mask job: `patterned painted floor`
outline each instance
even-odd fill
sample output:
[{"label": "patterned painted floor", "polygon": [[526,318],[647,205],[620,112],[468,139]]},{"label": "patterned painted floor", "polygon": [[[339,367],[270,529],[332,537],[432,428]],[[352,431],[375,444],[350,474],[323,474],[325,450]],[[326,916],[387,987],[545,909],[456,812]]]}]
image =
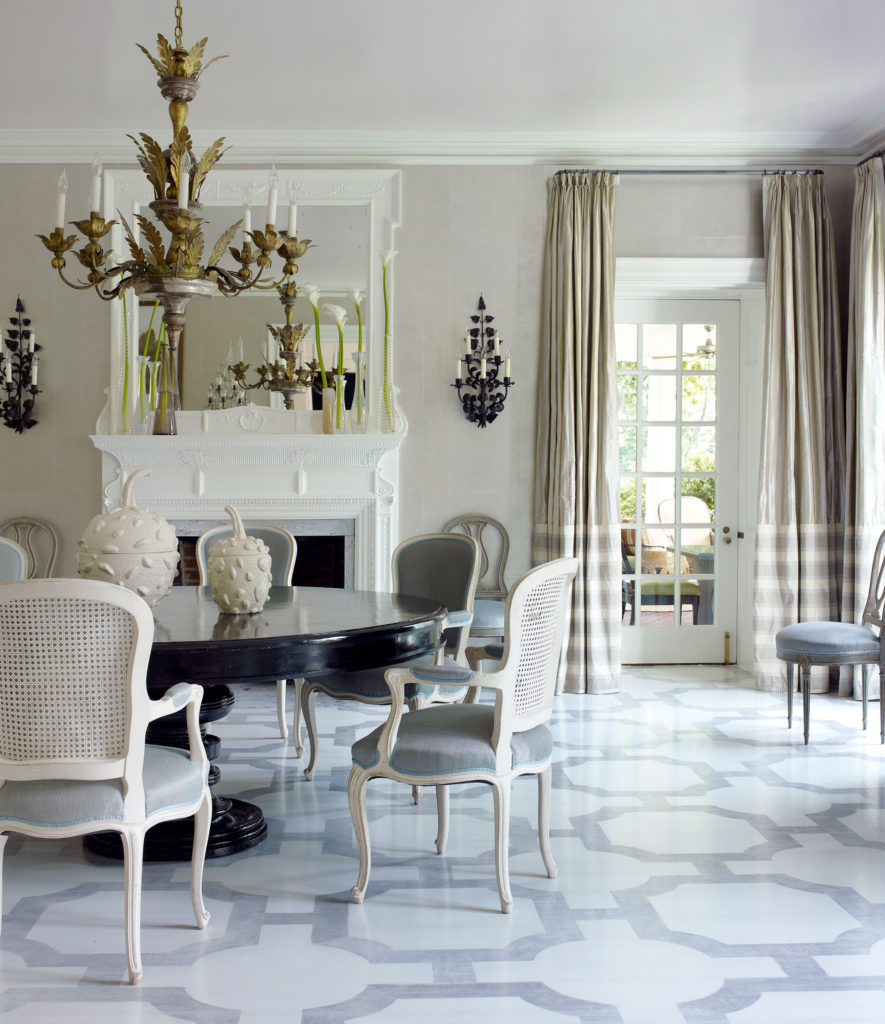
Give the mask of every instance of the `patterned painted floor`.
[{"label": "patterned painted floor", "polygon": [[503,917],[498,909],[492,853],[491,794],[478,785],[453,791],[450,847],[443,858],[434,855],[435,809],[432,792],[415,808],[406,787],[378,781],[369,790],[374,863],[365,904],[352,905],[348,892],[356,877],[356,858],[346,798],[350,743],[382,718],[379,711],[323,701],[317,706],[323,744],[315,782],[306,783],[292,748],[276,737],[272,687],[241,690],[233,714],[215,727],[223,742],[221,791],[259,803],[270,821],[270,838],[252,852],[207,863],[206,896],[213,917],[205,933],[193,930],[184,864],[146,867],[143,934],[145,974],[140,990],[125,985],[120,867],[85,855],[79,840],[56,844],[10,837],[5,860],[0,969],[0,1016],[3,1022],[274,1024],[375,1024],[487,1024],[786,1024],[858,1024],[885,1021],[885,754],[874,726],[862,733],[859,704],[821,694],[813,697],[811,745],[803,747],[799,721],[787,732],[784,697],[753,691],[746,676],[726,669],[671,667],[631,670],[617,695],[558,699],[552,833],[559,876],[550,881],[543,871],[534,833],[535,783],[526,778],[515,789],[511,836],[514,913]]}]

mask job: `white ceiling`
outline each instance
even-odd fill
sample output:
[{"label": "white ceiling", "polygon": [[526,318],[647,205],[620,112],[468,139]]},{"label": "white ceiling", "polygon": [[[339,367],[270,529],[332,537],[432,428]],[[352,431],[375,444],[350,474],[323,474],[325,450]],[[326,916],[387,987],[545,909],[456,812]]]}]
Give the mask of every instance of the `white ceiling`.
[{"label": "white ceiling", "polygon": [[[581,160],[583,166],[611,162],[659,165],[672,161],[710,164],[763,163],[769,158],[854,160],[885,141],[885,1],[877,0],[512,0],[183,0],[184,45],[208,35],[207,56],[230,55],[207,70],[187,123],[199,143],[223,134],[234,148],[225,160],[275,156],[281,159],[422,159]],[[153,71],[135,43],[154,51],[157,32],[173,37],[173,0],[2,0],[0,8],[0,160],[132,155],[126,132],[148,131],[167,142],[168,123]]]}]

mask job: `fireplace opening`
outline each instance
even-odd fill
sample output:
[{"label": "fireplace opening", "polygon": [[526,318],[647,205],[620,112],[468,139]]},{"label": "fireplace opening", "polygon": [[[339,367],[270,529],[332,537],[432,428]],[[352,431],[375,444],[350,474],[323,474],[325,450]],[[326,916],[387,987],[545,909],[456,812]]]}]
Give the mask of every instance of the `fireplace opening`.
[{"label": "fireplace opening", "polygon": [[[296,537],[297,552],[293,575],[293,585],[300,586],[342,588],[346,587],[346,540],[344,536],[303,535]],[[183,536],[178,538],[180,557],[178,571],[173,585],[199,585],[199,573],[195,553],[197,536]]]}]

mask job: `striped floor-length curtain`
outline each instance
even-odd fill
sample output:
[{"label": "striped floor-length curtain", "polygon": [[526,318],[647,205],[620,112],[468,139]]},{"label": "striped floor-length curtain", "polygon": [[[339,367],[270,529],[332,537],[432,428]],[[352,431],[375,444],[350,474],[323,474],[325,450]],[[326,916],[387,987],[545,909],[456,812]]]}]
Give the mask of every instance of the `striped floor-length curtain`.
[{"label": "striped floor-length curtain", "polygon": [[533,555],[535,564],[562,556],[576,556],[582,561],[574,586],[563,686],[569,692],[603,693],[617,690],[620,676],[621,576],[619,539],[616,374],[614,331],[614,263],[612,242],[615,176],[605,172],[559,172],[549,184],[539,391]]},{"label": "striped floor-length curtain", "polygon": [[[838,306],[831,220],[820,174],[789,173],[764,177],[764,211],[767,251],[766,316],[762,436],[754,592],[755,681],[760,688],[773,690],[785,688],[785,667],[775,657],[775,635],[780,628],[796,621],[840,619],[841,608],[844,499],[844,404]],[[829,685],[823,676],[814,685]]]},{"label": "striped floor-length curtain", "polygon": [[[885,523],[885,430],[883,426],[882,401],[885,394],[885,173],[881,157],[875,157],[856,168],[851,240],[851,256],[846,387],[846,515],[844,579],[842,617],[845,622],[860,622],[866,597],[874,548]],[[840,692],[860,698],[861,670],[845,667],[840,674]],[[878,672],[868,673],[870,696],[878,694]]]}]

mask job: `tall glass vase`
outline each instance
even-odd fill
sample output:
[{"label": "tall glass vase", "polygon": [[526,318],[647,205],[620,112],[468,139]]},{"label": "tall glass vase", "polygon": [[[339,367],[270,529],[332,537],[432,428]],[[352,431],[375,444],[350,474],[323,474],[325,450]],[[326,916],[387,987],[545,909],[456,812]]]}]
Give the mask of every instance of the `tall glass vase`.
[{"label": "tall glass vase", "polygon": [[157,388],[157,404],[154,421],[153,435],[175,435],[177,431],[176,413],[181,409],[177,378],[177,351],[166,342],[160,346],[160,355]]},{"label": "tall glass vase", "polygon": [[333,433],[344,433],[346,428],[347,414],[345,395],[346,378],[344,374],[338,374],[334,376],[335,388],[335,402],[333,420]]},{"label": "tall glass vase", "polygon": [[335,406],[336,393],[334,388],[330,387],[322,388],[321,394],[322,396],[322,430],[323,434],[330,434],[334,432]]},{"label": "tall glass vase", "polygon": [[351,406],[350,415],[352,432],[364,432],[367,427],[367,407],[365,385],[365,352],[359,351],[353,354],[355,365],[355,382],[354,395]]},{"label": "tall glass vase", "polygon": [[144,435],[152,432],[154,421],[153,409],[150,397],[150,381],[149,358],[145,355],[138,355],[136,359],[137,363],[137,384],[135,398],[136,404],[133,411],[133,429],[136,434]]},{"label": "tall glass vase", "polygon": [[395,396],[397,390],[392,383],[391,356],[391,344],[392,340],[390,334],[385,334],[383,355],[382,382],[378,413],[380,433],[395,433],[397,429],[396,403]]}]

